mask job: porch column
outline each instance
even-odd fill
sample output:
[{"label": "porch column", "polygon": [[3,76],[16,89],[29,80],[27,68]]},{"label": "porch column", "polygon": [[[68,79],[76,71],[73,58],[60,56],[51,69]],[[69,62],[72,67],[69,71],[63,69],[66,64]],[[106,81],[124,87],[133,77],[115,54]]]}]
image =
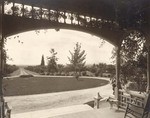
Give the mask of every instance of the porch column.
[{"label": "porch column", "polygon": [[116,47],[116,84],[115,93],[115,97],[118,101],[119,95],[119,84],[121,83],[119,83],[120,69],[120,47]]},{"label": "porch column", "polygon": [[3,28],[3,20],[4,6],[4,1],[2,0],[0,2],[0,118],[4,118],[4,106],[3,91],[2,87],[3,73],[3,60],[2,62],[3,58],[3,30],[2,32]]},{"label": "porch column", "polygon": [[147,92],[150,92],[150,44],[147,48],[148,51],[147,56]]},{"label": "porch column", "polygon": [[0,100],[1,102],[2,90],[2,44],[3,40],[2,33],[2,18],[3,14],[2,16],[3,12],[2,9],[3,11],[3,3],[1,0],[0,5]]}]

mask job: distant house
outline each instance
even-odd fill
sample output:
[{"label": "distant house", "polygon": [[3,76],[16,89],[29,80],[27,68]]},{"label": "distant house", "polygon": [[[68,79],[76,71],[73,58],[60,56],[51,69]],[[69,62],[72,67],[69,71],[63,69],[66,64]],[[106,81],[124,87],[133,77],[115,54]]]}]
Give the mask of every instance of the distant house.
[{"label": "distant house", "polygon": [[104,72],[102,75],[102,77],[111,77],[111,73],[107,72]]}]

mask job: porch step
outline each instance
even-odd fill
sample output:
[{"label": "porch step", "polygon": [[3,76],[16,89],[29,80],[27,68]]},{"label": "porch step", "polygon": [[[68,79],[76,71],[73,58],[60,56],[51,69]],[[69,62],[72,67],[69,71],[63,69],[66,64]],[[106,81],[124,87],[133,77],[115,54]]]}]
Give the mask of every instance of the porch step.
[{"label": "porch step", "polygon": [[16,114],[12,114],[11,117],[12,118],[48,118],[56,116],[64,115],[69,114],[76,113],[84,111],[93,110],[93,108],[88,105],[84,104],[86,105],[77,105],[65,107],[58,108],[52,109],[41,110],[29,112]]}]

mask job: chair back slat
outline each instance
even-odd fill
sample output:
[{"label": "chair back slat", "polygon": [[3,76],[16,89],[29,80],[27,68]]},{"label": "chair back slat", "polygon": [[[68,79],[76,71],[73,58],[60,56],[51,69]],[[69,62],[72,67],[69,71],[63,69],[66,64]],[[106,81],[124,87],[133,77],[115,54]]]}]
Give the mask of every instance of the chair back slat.
[{"label": "chair back slat", "polygon": [[143,111],[150,111],[150,94],[148,94],[147,98],[145,100],[145,110]]}]

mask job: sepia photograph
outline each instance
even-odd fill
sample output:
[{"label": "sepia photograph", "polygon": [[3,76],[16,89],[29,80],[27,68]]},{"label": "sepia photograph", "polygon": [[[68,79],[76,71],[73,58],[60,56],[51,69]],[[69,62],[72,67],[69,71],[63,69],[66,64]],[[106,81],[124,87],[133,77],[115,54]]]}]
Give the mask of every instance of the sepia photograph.
[{"label": "sepia photograph", "polygon": [[0,118],[150,118],[150,33],[150,0],[0,0]]}]

